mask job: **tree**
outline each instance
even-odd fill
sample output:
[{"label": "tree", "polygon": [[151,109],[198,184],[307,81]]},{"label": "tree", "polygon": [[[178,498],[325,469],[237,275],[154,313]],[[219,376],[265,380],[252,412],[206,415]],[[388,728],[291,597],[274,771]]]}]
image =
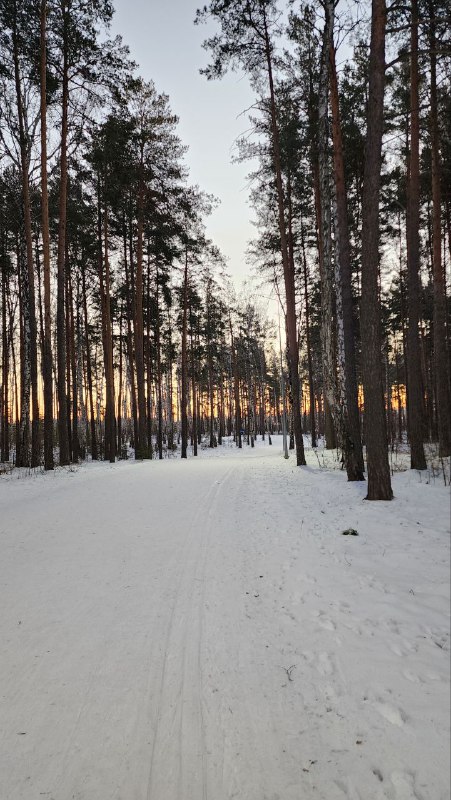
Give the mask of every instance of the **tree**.
[{"label": "tree", "polygon": [[301,421],[299,367],[299,356],[295,299],[295,277],[289,256],[281,162],[280,142],[273,71],[274,47],[271,34],[276,27],[277,11],[273,0],[211,0],[209,7],[197,12],[197,22],[210,17],[220,23],[221,32],[205,42],[204,46],[211,51],[214,62],[204,71],[208,78],[221,77],[229,65],[233,68],[239,65],[256,80],[264,66],[264,73],[269,91],[270,138],[277,198],[279,236],[284,278],[287,309],[287,335],[293,406],[293,421],[296,446],[297,465],[305,465],[305,459]]},{"label": "tree", "polygon": [[40,110],[41,132],[41,202],[44,280],[44,340],[43,349],[44,353],[43,364],[44,399],[44,466],[46,470],[52,470],[54,466],[53,445],[53,366],[51,316],[50,256],[49,210],[48,202],[47,167],[47,13],[47,0],[41,0],[40,17]]},{"label": "tree", "polygon": [[428,0],[429,55],[430,59],[430,126],[432,169],[432,238],[434,325],[434,349],[438,423],[439,446],[440,456],[445,457],[451,455],[451,411],[446,338],[446,307],[444,277],[442,266],[441,243],[441,171],[439,141],[437,83],[437,5],[436,0]]},{"label": "tree", "polygon": [[368,487],[367,500],[391,500],[393,496],[389,470],[386,422],[381,365],[380,303],[378,293],[379,249],[379,204],[382,156],[381,152],[384,114],[385,52],[386,9],[385,0],[372,0],[372,10],[368,107],[362,209],[362,288],[361,307],[362,369],[365,410],[365,427],[364,431],[367,451]]}]

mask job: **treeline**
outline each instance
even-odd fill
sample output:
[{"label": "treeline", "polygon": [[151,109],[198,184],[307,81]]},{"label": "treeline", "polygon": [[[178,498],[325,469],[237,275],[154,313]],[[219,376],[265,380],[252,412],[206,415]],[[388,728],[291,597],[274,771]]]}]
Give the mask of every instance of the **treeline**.
[{"label": "treeline", "polygon": [[186,149],[177,136],[177,119],[170,109],[169,98],[138,77],[123,42],[106,37],[113,10],[109,1],[12,2],[0,3],[2,105],[0,111],[1,154],[0,171],[1,349],[0,442],[2,461],[49,470],[88,457],[115,460],[133,450],[137,458],[161,457],[181,440],[182,456],[187,457],[188,432],[195,452],[203,434],[213,447],[235,424],[234,403],[240,404],[239,439],[243,428],[252,443],[257,429],[266,430],[260,409],[272,402],[273,415],[280,417],[277,380],[267,374],[264,337],[250,305],[243,308],[248,324],[242,326],[223,272],[223,257],[206,237],[203,222],[216,201],[189,183],[183,158]]},{"label": "treeline", "polygon": [[113,10],[108,0],[0,0],[0,203],[1,323],[0,460],[48,469],[84,458],[153,457],[180,446],[183,458],[204,439],[212,448],[228,434],[239,444],[282,427],[280,381],[286,362],[291,439],[299,466],[305,463],[303,432],[308,431],[313,445],[325,433],[328,446],[340,446],[349,480],[363,480],[365,447],[369,499],[391,499],[388,444],[409,434],[412,468],[425,468],[425,442],[438,442],[442,457],[450,454],[449,302],[445,291],[451,244],[451,109],[449,11],[445,0],[411,0],[407,5],[381,0],[352,9],[351,16],[339,17],[335,1],[286,7],[274,0],[212,0],[196,17],[216,22],[218,32],[205,43],[212,63],[204,70],[208,78],[219,77],[230,67],[246,72],[257,96],[251,118],[254,135],[239,142],[238,158],[253,158],[251,198],[259,229],[248,253],[262,279],[276,288],[284,312],[286,351],[281,363],[275,352],[275,333],[265,322],[249,296],[236,299],[226,279],[224,259],[205,233],[205,221],[216,201],[189,183],[176,121],[167,96],[140,78],[121,40],[107,38]]},{"label": "treeline", "polygon": [[[449,303],[446,296],[446,269],[450,262],[451,204],[451,51],[449,2],[437,0],[416,0],[355,4],[343,15],[337,2],[286,4],[272,0],[213,0],[197,14],[197,21],[214,20],[218,32],[204,43],[212,59],[205,72],[209,79],[221,77],[229,68],[245,71],[254,87],[256,100],[251,118],[254,131],[239,143],[239,159],[256,158],[252,197],[260,232],[249,253],[262,274],[284,290],[287,341],[298,465],[305,463],[302,434],[299,371],[307,372],[311,411],[310,430],[315,440],[314,399],[322,395],[343,455],[349,481],[363,479],[362,429],[359,414],[359,385],[364,393],[363,441],[366,447],[369,499],[392,499],[387,438],[402,435],[402,394],[407,391],[407,430],[410,443],[412,468],[426,468],[424,443],[438,440],[441,456],[450,456]],[[345,60],[338,73],[337,58]]]}]

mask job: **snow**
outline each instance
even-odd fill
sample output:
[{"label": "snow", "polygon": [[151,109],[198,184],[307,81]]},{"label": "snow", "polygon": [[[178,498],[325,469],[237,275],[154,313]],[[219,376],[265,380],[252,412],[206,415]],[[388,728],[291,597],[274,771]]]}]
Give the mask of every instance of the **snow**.
[{"label": "snow", "polygon": [[[347,483],[344,473],[320,468],[320,460],[309,450],[309,467],[299,468],[282,458],[280,438],[239,451],[228,445],[194,459],[93,465],[17,480],[14,474],[0,478],[1,593],[0,732],[0,800],[243,800],[447,800],[449,793],[449,492],[412,470],[394,475],[394,502],[364,502],[365,485]],[[359,536],[342,536],[349,527],[358,530]]]}]

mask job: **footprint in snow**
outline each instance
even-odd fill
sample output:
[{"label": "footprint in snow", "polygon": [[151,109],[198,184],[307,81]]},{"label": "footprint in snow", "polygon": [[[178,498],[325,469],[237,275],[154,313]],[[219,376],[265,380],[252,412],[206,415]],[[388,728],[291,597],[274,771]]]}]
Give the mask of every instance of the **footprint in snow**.
[{"label": "footprint in snow", "polygon": [[330,660],[329,656],[326,652],[320,653],[319,660],[317,666],[318,671],[321,675],[326,676],[332,675],[334,671],[334,667]]},{"label": "footprint in snow", "polygon": [[392,724],[402,728],[405,722],[406,722],[407,718],[403,710],[390,705],[380,698],[373,702],[374,709],[385,719]]},{"label": "footprint in snow", "polygon": [[334,631],[336,630],[336,626],[334,622],[329,618],[326,616],[324,616],[324,612],[320,612],[319,625],[324,629],[330,631]]},{"label": "footprint in snow", "polygon": [[413,773],[405,772],[394,772],[390,777],[394,790],[393,800],[426,800],[425,796],[421,793],[419,791],[416,785],[415,775]]}]

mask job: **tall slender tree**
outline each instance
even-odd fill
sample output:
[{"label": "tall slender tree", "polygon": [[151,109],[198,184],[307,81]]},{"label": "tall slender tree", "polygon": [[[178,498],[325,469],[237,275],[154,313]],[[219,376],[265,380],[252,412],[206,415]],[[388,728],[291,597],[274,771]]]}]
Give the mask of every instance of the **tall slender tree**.
[{"label": "tall slender tree", "polygon": [[378,281],[379,271],[379,208],[382,156],[381,152],[384,116],[385,54],[386,8],[385,0],[372,0],[372,12],[368,96],[368,105],[362,209],[362,285],[361,308],[362,367],[365,412],[365,426],[364,430],[367,454],[368,482],[367,500],[391,500],[393,496],[390,475],[381,362],[382,358],[380,306]]}]

